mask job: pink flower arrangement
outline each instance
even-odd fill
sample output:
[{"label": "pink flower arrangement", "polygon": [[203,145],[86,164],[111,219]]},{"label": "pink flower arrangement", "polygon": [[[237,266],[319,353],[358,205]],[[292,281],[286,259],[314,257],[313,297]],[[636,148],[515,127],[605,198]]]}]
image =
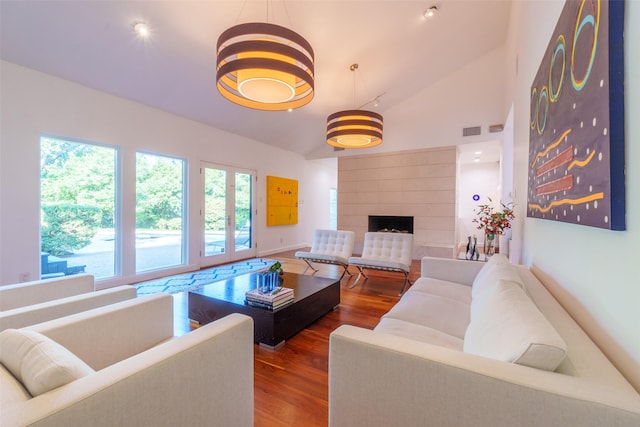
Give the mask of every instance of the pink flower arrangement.
[{"label": "pink flower arrangement", "polygon": [[[513,209],[513,203],[505,204],[501,202],[501,210],[496,210],[492,204],[485,204],[479,205],[476,211],[478,217],[473,219],[473,222],[478,223],[477,228],[484,230],[485,234],[504,234],[505,229],[511,228],[511,222],[515,217]],[[489,202],[493,202],[492,201],[489,197]]]}]

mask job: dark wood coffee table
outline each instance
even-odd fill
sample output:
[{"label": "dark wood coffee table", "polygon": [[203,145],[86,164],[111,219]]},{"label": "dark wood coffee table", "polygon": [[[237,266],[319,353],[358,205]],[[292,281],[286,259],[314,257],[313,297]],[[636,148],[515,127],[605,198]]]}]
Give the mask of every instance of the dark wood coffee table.
[{"label": "dark wood coffee table", "polygon": [[257,343],[268,348],[274,349],[282,345],[288,339],[339,305],[340,301],[340,281],[336,278],[318,277],[284,272],[282,286],[294,289],[294,302],[274,311],[246,305],[245,292],[256,287],[257,281],[257,273],[246,274],[208,285],[193,291],[189,291],[189,318],[201,324],[206,324],[232,313],[243,313],[254,319],[254,338]]}]

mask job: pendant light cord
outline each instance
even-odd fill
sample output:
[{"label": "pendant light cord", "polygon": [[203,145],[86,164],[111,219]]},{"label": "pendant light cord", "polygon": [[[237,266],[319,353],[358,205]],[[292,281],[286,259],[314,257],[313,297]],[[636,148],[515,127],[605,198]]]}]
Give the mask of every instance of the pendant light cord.
[{"label": "pendant light cord", "polygon": [[353,73],[353,105],[355,109],[356,103],[356,70],[358,69],[358,65],[359,64],[355,63],[351,65],[350,69]]},{"label": "pendant light cord", "polygon": [[293,27],[293,25],[288,9],[286,5],[286,2],[283,0],[282,2],[284,9],[285,13],[287,17],[289,27]]},{"label": "pendant light cord", "polygon": [[241,8],[237,16],[235,23],[237,25],[240,20],[240,18],[247,2],[247,0],[244,0],[242,4]]},{"label": "pendant light cord", "polygon": [[[270,24],[270,19],[275,23],[275,8],[271,7],[271,19],[269,13],[269,6],[270,0],[266,0],[266,22]],[[292,21],[285,1],[283,0],[282,2],[284,10],[289,27],[292,27]],[[244,0],[235,21],[235,24],[238,24],[242,15],[248,0]]]}]

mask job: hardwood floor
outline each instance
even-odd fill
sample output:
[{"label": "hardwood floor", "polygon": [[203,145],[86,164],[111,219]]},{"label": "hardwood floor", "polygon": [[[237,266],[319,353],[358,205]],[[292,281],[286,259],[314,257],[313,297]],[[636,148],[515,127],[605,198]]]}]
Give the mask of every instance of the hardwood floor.
[{"label": "hardwood floor", "polygon": [[[341,284],[341,302],[339,308],[329,313],[287,341],[284,346],[273,351],[254,345],[254,369],[255,427],[285,426],[326,426],[328,422],[328,354],[330,333],[340,325],[349,324],[372,329],[379,320],[398,300],[403,278],[401,274],[367,270],[368,280],[361,280],[352,290],[347,287],[357,278],[357,269],[351,267],[352,277],[345,275]],[[268,256],[280,261],[287,272],[302,273],[307,265],[302,261],[295,259],[291,251]],[[186,298],[176,297],[176,329],[188,329]],[[329,265],[316,265],[319,270],[316,275],[338,278],[342,268]],[[412,282],[418,278],[420,273],[420,260],[413,260],[410,276]],[[313,273],[309,268],[307,274]]]}]

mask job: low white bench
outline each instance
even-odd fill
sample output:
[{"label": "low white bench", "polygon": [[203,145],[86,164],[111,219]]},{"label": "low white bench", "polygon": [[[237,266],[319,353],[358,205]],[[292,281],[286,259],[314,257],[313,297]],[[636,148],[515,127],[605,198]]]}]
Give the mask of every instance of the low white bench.
[{"label": "low white bench", "polygon": [[347,273],[352,274],[348,271],[349,259],[352,254],[354,246],[354,232],[342,230],[327,230],[320,229],[315,230],[314,237],[310,251],[299,251],[294,254],[296,258],[304,260],[309,268],[313,269],[314,273],[318,271],[311,263],[320,263],[338,265],[344,269],[340,279]]},{"label": "low white bench", "polygon": [[409,275],[412,259],[413,241],[413,234],[407,233],[385,232],[367,232],[365,234],[362,255],[359,257],[349,257],[348,264],[358,267],[359,275],[350,288],[354,287],[362,277],[368,279],[363,270],[370,269],[397,272],[403,273],[405,278],[403,286],[399,295],[403,294],[408,284],[410,284]]}]

